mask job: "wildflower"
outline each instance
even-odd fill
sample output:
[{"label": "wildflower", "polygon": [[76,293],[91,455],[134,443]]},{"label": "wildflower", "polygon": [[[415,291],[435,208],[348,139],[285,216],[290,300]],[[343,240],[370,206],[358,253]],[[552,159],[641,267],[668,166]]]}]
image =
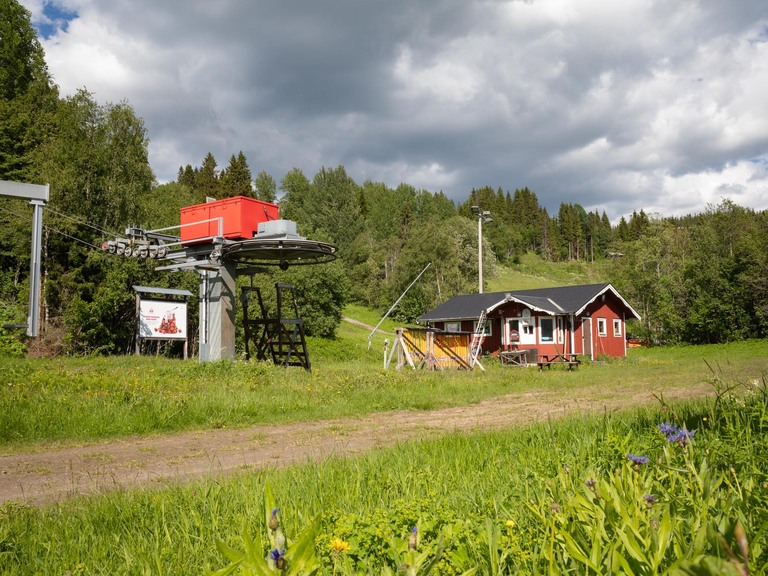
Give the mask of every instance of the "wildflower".
[{"label": "wildflower", "polygon": [[511,519],[510,519],[505,522],[506,526],[511,529],[515,527],[516,525],[515,521]]},{"label": "wildflower", "polygon": [[679,428],[675,434],[667,437],[667,441],[673,443],[678,443],[683,446],[687,445],[688,441],[692,439],[696,431],[689,431],[684,428]]},{"label": "wildflower", "polygon": [[671,435],[676,433],[677,429],[675,425],[665,422],[658,425],[658,429],[663,435],[668,437]]},{"label": "wildflower", "polygon": [[589,489],[594,492],[596,485],[596,481],[592,478],[590,478],[590,479],[586,481],[586,484]]},{"label": "wildflower", "polygon": [[338,537],[334,537],[329,544],[329,547],[334,554],[337,555],[341,554],[343,552],[350,550],[350,544]]},{"label": "wildflower", "polygon": [[684,427],[678,427],[672,424],[667,423],[663,423],[658,426],[659,431],[663,434],[668,442],[673,443],[678,443],[685,446],[695,433],[695,430],[689,431]]},{"label": "wildflower", "polygon": [[418,542],[418,533],[417,526],[414,526],[412,529],[408,544],[410,550],[415,550],[417,546]]},{"label": "wildflower", "polygon": [[279,526],[279,520],[277,515],[279,508],[274,508],[269,519],[268,524],[269,530],[276,531]]},{"label": "wildflower", "polygon": [[651,494],[647,494],[643,496],[643,498],[648,509],[652,508],[652,506],[658,502],[658,498],[655,495]]},{"label": "wildflower", "polygon": [[641,455],[635,455],[630,453],[627,457],[637,468],[641,465],[646,464],[651,460],[647,456]]},{"label": "wildflower", "polygon": [[270,552],[269,557],[269,561],[279,570],[284,570],[287,566],[287,562],[285,559],[285,552],[277,548],[275,548]]}]

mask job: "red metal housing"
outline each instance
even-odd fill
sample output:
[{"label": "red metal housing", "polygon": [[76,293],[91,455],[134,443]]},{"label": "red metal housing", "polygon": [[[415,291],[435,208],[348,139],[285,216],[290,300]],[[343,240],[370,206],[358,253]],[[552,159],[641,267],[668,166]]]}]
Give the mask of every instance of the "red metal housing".
[{"label": "red metal housing", "polygon": [[259,223],[279,219],[279,206],[275,204],[242,196],[237,196],[203,204],[199,204],[182,208],[180,220],[181,225],[180,234],[182,244],[186,245],[210,242],[211,238],[220,234],[218,218],[222,218],[222,226],[221,235],[230,240],[251,239],[257,231]]}]

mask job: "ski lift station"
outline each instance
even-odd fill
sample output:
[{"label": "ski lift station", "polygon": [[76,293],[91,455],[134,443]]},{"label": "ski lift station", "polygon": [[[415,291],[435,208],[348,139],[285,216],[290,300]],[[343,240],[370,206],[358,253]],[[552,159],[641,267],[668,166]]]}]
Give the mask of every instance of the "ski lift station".
[{"label": "ski lift station", "polygon": [[[285,271],[291,266],[327,263],[336,258],[336,246],[310,240],[298,235],[296,222],[279,218],[279,205],[242,196],[218,200],[210,198],[204,203],[181,209],[179,226],[155,230],[128,228],[124,237],[104,242],[101,249],[118,256],[154,258],[162,264],[155,269],[168,271],[181,270],[195,271],[199,276],[199,358],[201,362],[235,358],[235,340],[236,280],[240,274],[252,277],[274,265]],[[296,303],[294,287],[288,284],[277,284],[277,314],[269,317],[259,290],[252,287],[242,289],[241,300],[243,305],[247,358],[253,352],[258,359],[270,359],[276,364],[310,367],[304,336],[304,329]],[[0,181],[0,196],[28,199],[33,208],[29,312],[27,324],[12,327],[25,328],[28,336],[38,336],[39,323],[42,211],[49,198],[49,186]],[[169,290],[147,287],[133,287],[137,294],[137,344],[141,330],[146,328],[140,315],[140,295],[146,293],[169,295]],[[176,318],[170,318],[172,330],[160,318],[157,339],[183,333],[176,325]],[[258,306],[258,316],[249,318],[248,307],[255,296]]]},{"label": "ski lift station", "polygon": [[[279,219],[279,205],[242,196],[219,200],[209,199],[205,203],[181,208],[180,226],[147,231],[139,228],[127,228],[125,237],[105,242],[101,249],[116,255],[153,258],[163,263],[155,269],[164,271],[190,270],[199,274],[199,358],[201,362],[235,358],[235,339],[236,279],[241,275],[253,276],[274,265],[284,271],[295,265],[310,265],[330,262],[336,258],[336,246],[311,240],[298,235],[295,221]],[[304,337],[304,329],[296,304],[294,286],[287,284],[277,284],[277,315],[269,318],[258,288],[244,288],[240,298],[244,308],[244,324],[246,339],[246,355],[249,359],[253,352],[258,359],[270,359],[278,365],[297,365],[309,370],[310,365]],[[253,296],[257,298],[259,317],[249,319],[248,312]]]}]

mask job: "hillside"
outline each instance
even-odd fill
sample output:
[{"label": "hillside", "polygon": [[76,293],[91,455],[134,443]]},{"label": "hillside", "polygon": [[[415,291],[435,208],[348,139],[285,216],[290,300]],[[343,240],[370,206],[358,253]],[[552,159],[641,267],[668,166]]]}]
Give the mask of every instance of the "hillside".
[{"label": "hillside", "polygon": [[497,275],[486,279],[486,291],[490,292],[495,291],[532,289],[567,285],[588,284],[610,281],[609,276],[610,261],[603,260],[592,263],[583,261],[551,262],[543,260],[536,255],[526,254],[521,258],[520,263],[506,266],[497,265]]}]

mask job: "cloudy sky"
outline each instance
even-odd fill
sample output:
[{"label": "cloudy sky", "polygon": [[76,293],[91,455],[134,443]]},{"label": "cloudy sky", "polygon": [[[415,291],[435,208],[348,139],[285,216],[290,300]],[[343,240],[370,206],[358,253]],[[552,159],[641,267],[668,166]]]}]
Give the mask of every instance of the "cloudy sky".
[{"label": "cloudy sky", "polygon": [[465,202],[471,190],[487,185],[509,191],[528,186],[553,215],[563,201],[606,212],[612,221],[637,209],[663,216],[700,212],[726,198],[753,209],[768,209],[768,2],[762,0],[100,0],[20,0],[33,15],[53,78],[65,96],[85,86],[100,103],[128,101],[144,120],[150,139],[150,162],[159,182],[174,180],[181,165],[199,165],[210,150],[222,168],[242,149],[254,175],[264,169],[278,182],[295,166],[310,178],[322,167],[344,166],[354,181],[377,180],[393,187],[403,182]]}]

